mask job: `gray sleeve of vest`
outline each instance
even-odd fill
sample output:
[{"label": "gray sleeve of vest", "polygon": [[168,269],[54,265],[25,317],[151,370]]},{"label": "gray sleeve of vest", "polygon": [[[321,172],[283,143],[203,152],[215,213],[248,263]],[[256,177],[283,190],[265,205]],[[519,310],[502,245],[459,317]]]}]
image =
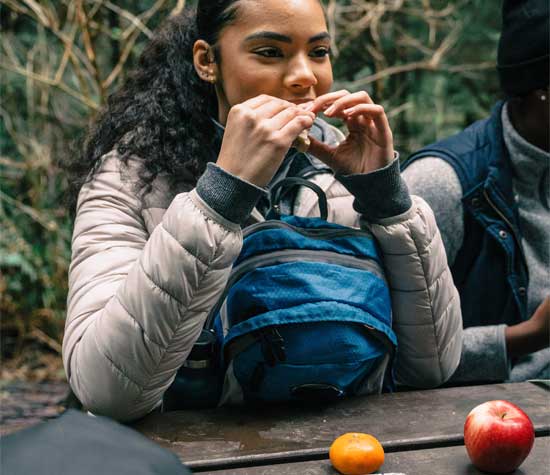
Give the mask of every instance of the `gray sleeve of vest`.
[{"label": "gray sleeve of vest", "polygon": [[550,379],[550,348],[546,348],[533,353],[529,354],[522,357],[515,363],[511,371],[509,381],[512,382],[520,382],[532,379]]},{"label": "gray sleeve of vest", "polygon": [[462,201],[462,187],[457,175],[452,166],[442,159],[433,157],[426,157],[415,161],[402,171],[402,176],[408,187],[410,193],[421,197],[429,204],[433,211],[441,234],[449,264],[453,263],[459,250],[462,245],[464,236],[464,225]]},{"label": "gray sleeve of vest", "polygon": [[460,363],[452,378],[447,383],[451,385],[461,383],[484,382],[490,383],[497,382],[502,382],[508,380],[510,376],[510,364],[507,356],[505,340],[505,331],[506,325],[495,325],[479,327],[471,327],[464,330],[462,351]]}]

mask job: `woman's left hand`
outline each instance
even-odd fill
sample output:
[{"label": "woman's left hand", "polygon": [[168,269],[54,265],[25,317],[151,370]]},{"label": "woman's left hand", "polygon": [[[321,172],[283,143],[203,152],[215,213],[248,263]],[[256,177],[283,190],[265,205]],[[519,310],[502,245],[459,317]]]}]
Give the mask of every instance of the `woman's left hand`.
[{"label": "woman's left hand", "polygon": [[335,173],[346,175],[353,174],[368,173],[386,166],[394,160],[393,135],[383,107],[374,103],[368,94],[364,91],[352,93],[342,90],[320,96],[308,105],[307,109],[316,114],[323,111],[326,116],[341,119],[346,125],[349,133],[345,140],[335,147],[324,144],[311,137],[311,144],[308,151],[331,167]]}]

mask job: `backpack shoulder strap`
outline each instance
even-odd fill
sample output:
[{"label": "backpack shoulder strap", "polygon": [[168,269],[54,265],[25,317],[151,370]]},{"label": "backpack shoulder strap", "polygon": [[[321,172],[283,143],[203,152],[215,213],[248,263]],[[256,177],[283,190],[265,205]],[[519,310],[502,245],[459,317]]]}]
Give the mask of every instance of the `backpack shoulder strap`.
[{"label": "backpack shoulder strap", "polygon": [[327,220],[328,216],[328,207],[326,195],[318,185],[300,177],[287,177],[274,185],[270,191],[271,195],[271,208],[269,214],[270,215],[274,214],[276,218],[280,215],[279,210],[279,204],[285,194],[291,189],[298,186],[304,186],[309,188],[317,194],[319,203],[320,216],[323,220]]}]

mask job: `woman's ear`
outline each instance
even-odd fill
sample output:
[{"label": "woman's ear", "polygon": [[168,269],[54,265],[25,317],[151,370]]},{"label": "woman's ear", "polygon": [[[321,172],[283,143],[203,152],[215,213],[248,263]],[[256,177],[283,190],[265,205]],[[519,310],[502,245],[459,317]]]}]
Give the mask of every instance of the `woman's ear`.
[{"label": "woman's ear", "polygon": [[195,70],[201,79],[207,82],[214,84],[217,79],[217,66],[215,60],[213,48],[204,40],[199,39],[194,43],[193,50],[193,58]]}]

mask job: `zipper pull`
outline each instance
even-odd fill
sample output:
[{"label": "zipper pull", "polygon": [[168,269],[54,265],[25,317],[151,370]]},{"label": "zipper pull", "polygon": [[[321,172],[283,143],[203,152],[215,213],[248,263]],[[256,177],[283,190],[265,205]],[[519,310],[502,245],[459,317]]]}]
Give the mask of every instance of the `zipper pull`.
[{"label": "zipper pull", "polygon": [[280,333],[277,328],[272,328],[270,337],[274,352],[278,360],[282,362],[286,361],[286,349],[284,343],[284,339]]},{"label": "zipper pull", "polygon": [[269,366],[274,366],[278,361],[282,362],[286,361],[286,350],[284,344],[284,340],[282,336],[276,328],[272,328],[270,329],[265,329],[260,332],[261,348],[264,359]]}]

